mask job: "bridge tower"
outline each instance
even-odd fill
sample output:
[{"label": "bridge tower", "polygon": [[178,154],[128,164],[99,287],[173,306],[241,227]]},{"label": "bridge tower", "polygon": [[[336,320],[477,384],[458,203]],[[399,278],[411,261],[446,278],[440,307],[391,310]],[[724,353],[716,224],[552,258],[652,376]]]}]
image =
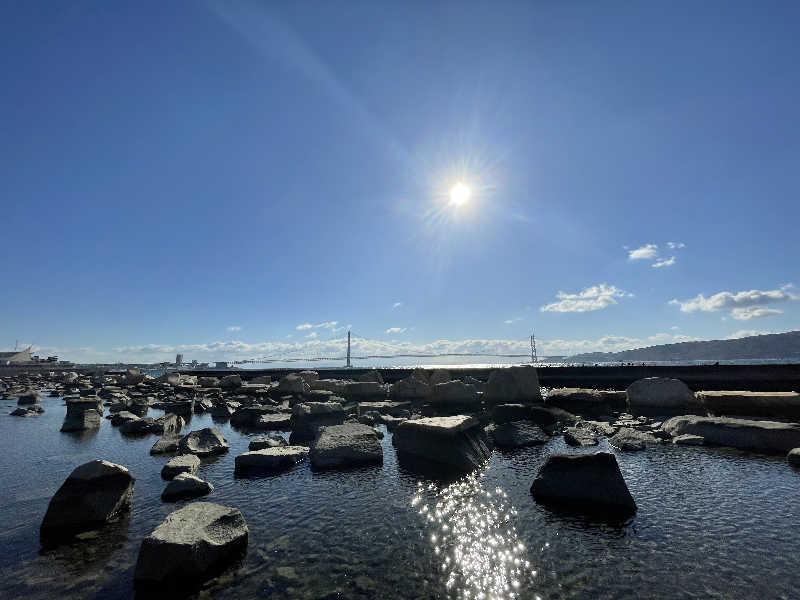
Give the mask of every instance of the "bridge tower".
[{"label": "bridge tower", "polygon": [[347,349],[346,366],[347,368],[351,368],[351,333],[349,329],[348,331],[347,342]]},{"label": "bridge tower", "polygon": [[530,337],[531,353],[531,358],[532,364],[538,364],[538,358],[536,349],[535,336],[533,333]]}]

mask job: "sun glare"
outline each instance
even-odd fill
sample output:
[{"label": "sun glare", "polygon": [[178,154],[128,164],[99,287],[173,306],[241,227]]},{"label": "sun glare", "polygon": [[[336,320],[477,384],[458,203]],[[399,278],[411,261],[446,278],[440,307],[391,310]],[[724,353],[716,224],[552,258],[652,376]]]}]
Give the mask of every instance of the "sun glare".
[{"label": "sun glare", "polygon": [[468,186],[461,182],[459,182],[451,188],[449,195],[450,203],[455,206],[463,206],[469,199],[471,194],[471,190]]}]

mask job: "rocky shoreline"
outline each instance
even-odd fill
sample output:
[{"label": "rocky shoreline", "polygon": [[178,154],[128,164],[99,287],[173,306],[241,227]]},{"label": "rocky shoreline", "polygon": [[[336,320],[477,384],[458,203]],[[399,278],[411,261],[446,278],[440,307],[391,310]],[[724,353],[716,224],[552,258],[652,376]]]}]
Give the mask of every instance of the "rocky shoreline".
[{"label": "rocky shoreline", "polygon": [[[235,477],[274,476],[307,461],[315,471],[377,467],[384,461],[378,425],[386,425],[398,458],[413,470],[440,472],[446,477],[470,472],[485,463],[495,446],[507,452],[562,436],[569,446],[592,447],[605,437],[617,451],[643,451],[658,444],[727,446],[746,450],[784,454],[793,467],[800,462],[800,393],[693,392],[679,379],[652,378],[634,382],[627,390],[541,389],[534,367],[517,367],[493,371],[485,381],[469,376],[459,379],[446,370],[418,371],[392,384],[385,384],[379,371],[364,373],[358,381],[323,379],[314,370],[290,374],[273,383],[268,377],[244,383],[238,374],[219,379],[171,373],[154,379],[132,369],[125,374],[88,376],[71,372],[22,375],[0,379],[0,394],[19,403],[12,416],[33,418],[42,413],[42,393],[65,398],[64,435],[100,428],[107,420],[125,436],[158,436],[149,453],[174,455],[160,473],[167,483],[161,499],[171,502],[213,495],[214,486],[194,475],[201,460],[228,453],[229,443],[215,427],[183,432],[190,415],[207,412],[243,431],[265,434],[252,440],[248,452],[235,456]],[[172,512],[142,543],[136,586],[172,585],[182,580],[200,581],[247,550],[248,528],[238,509],[197,501]],[[626,519],[636,512],[636,502],[627,489],[613,453],[551,455],[531,485],[533,500],[564,510]],[[101,529],[129,510],[135,478],[124,466],[97,459],[76,467],[52,499],[41,526],[42,545],[56,544],[83,531]],[[167,569],[157,557],[165,552],[174,557]],[[162,418],[147,417],[150,408],[166,411]],[[290,443],[272,432],[290,432]]]}]

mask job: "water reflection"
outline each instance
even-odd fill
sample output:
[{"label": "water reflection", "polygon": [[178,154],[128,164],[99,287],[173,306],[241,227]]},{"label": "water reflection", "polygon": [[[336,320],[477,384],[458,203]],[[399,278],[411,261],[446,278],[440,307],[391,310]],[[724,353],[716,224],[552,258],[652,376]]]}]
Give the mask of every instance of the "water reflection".
[{"label": "water reflection", "polygon": [[410,503],[426,521],[432,531],[428,537],[445,579],[445,585],[450,595],[459,598],[485,600],[518,598],[520,591],[530,592],[536,573],[527,558],[526,548],[520,540],[514,522],[518,514],[504,490],[498,487],[491,491],[483,488],[483,474],[472,474],[440,489],[436,484],[420,484]]}]

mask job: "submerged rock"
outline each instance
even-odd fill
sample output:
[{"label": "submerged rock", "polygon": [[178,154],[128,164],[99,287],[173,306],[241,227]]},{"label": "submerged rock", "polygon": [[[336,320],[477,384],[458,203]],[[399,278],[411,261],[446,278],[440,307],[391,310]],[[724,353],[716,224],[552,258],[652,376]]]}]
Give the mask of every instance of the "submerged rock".
[{"label": "submerged rock", "polygon": [[555,504],[560,508],[592,513],[607,513],[623,516],[631,514],[636,511],[636,504],[628,489],[617,463],[616,456],[607,452],[599,452],[591,454],[578,454],[574,455],[558,454],[550,455],[545,463],[540,469],[531,487],[531,493],[537,501]]},{"label": "submerged rock", "polygon": [[491,373],[487,382],[483,398],[488,402],[493,404],[510,403],[533,403],[542,402],[542,398],[537,373],[535,367],[528,366],[510,367],[496,370]]},{"label": "submerged rock", "polygon": [[311,449],[311,463],[314,468],[321,469],[330,469],[377,464],[382,464],[383,454],[376,432],[370,426],[354,423],[322,427],[318,436],[312,444]]},{"label": "submerged rock", "polygon": [[491,454],[488,444],[488,439],[478,419],[467,414],[447,417],[433,417],[405,421],[397,426],[393,435],[392,442],[399,454],[404,454],[427,463],[437,464],[459,471],[467,472],[483,464]]},{"label": "submerged rock", "polygon": [[246,475],[260,472],[273,473],[288,470],[308,456],[310,448],[303,446],[290,445],[265,448],[260,450],[249,451],[236,457],[235,462],[235,475]]},{"label": "submerged rock", "polygon": [[44,408],[37,404],[33,404],[35,405],[21,406],[10,413],[8,413],[12,416],[27,417],[38,416],[44,412]]},{"label": "submerged rock", "polygon": [[68,537],[80,532],[99,528],[129,509],[133,493],[135,479],[126,467],[102,460],[95,460],[84,464],[73,470],[52,498],[40,528],[40,533],[43,543],[63,537]]},{"label": "submerged rock", "polygon": [[194,474],[200,465],[200,459],[196,456],[192,454],[185,454],[174,457],[167,462],[162,469],[161,476],[164,479],[169,480],[182,473]]},{"label": "submerged rock", "polygon": [[213,485],[189,473],[180,473],[171,480],[162,493],[161,498],[165,501],[169,502],[184,499],[201,497],[210,493],[214,490]]},{"label": "submerged rock", "polygon": [[180,587],[188,583],[193,584],[213,574],[218,569],[246,549],[249,532],[242,513],[236,509],[205,502],[194,502],[172,513],[142,542],[135,570],[136,587],[158,586],[163,587]]},{"label": "submerged rock", "polygon": [[796,447],[800,447],[800,424],[769,421],[761,421],[722,417],[703,417],[691,415],[672,417],[663,423],[662,428],[674,437],[685,434],[691,434],[703,437],[707,445],[716,445],[771,452],[787,452]]},{"label": "submerged rock", "polygon": [[549,436],[540,428],[536,425],[528,421],[512,421],[496,425],[492,425],[486,430],[492,437],[497,446],[508,448],[513,448],[544,444],[549,440]]},{"label": "submerged rock", "polygon": [[204,428],[204,429],[193,431],[179,440],[178,449],[182,454],[194,454],[200,457],[206,457],[225,453],[229,451],[229,445],[227,441],[216,428]]}]

